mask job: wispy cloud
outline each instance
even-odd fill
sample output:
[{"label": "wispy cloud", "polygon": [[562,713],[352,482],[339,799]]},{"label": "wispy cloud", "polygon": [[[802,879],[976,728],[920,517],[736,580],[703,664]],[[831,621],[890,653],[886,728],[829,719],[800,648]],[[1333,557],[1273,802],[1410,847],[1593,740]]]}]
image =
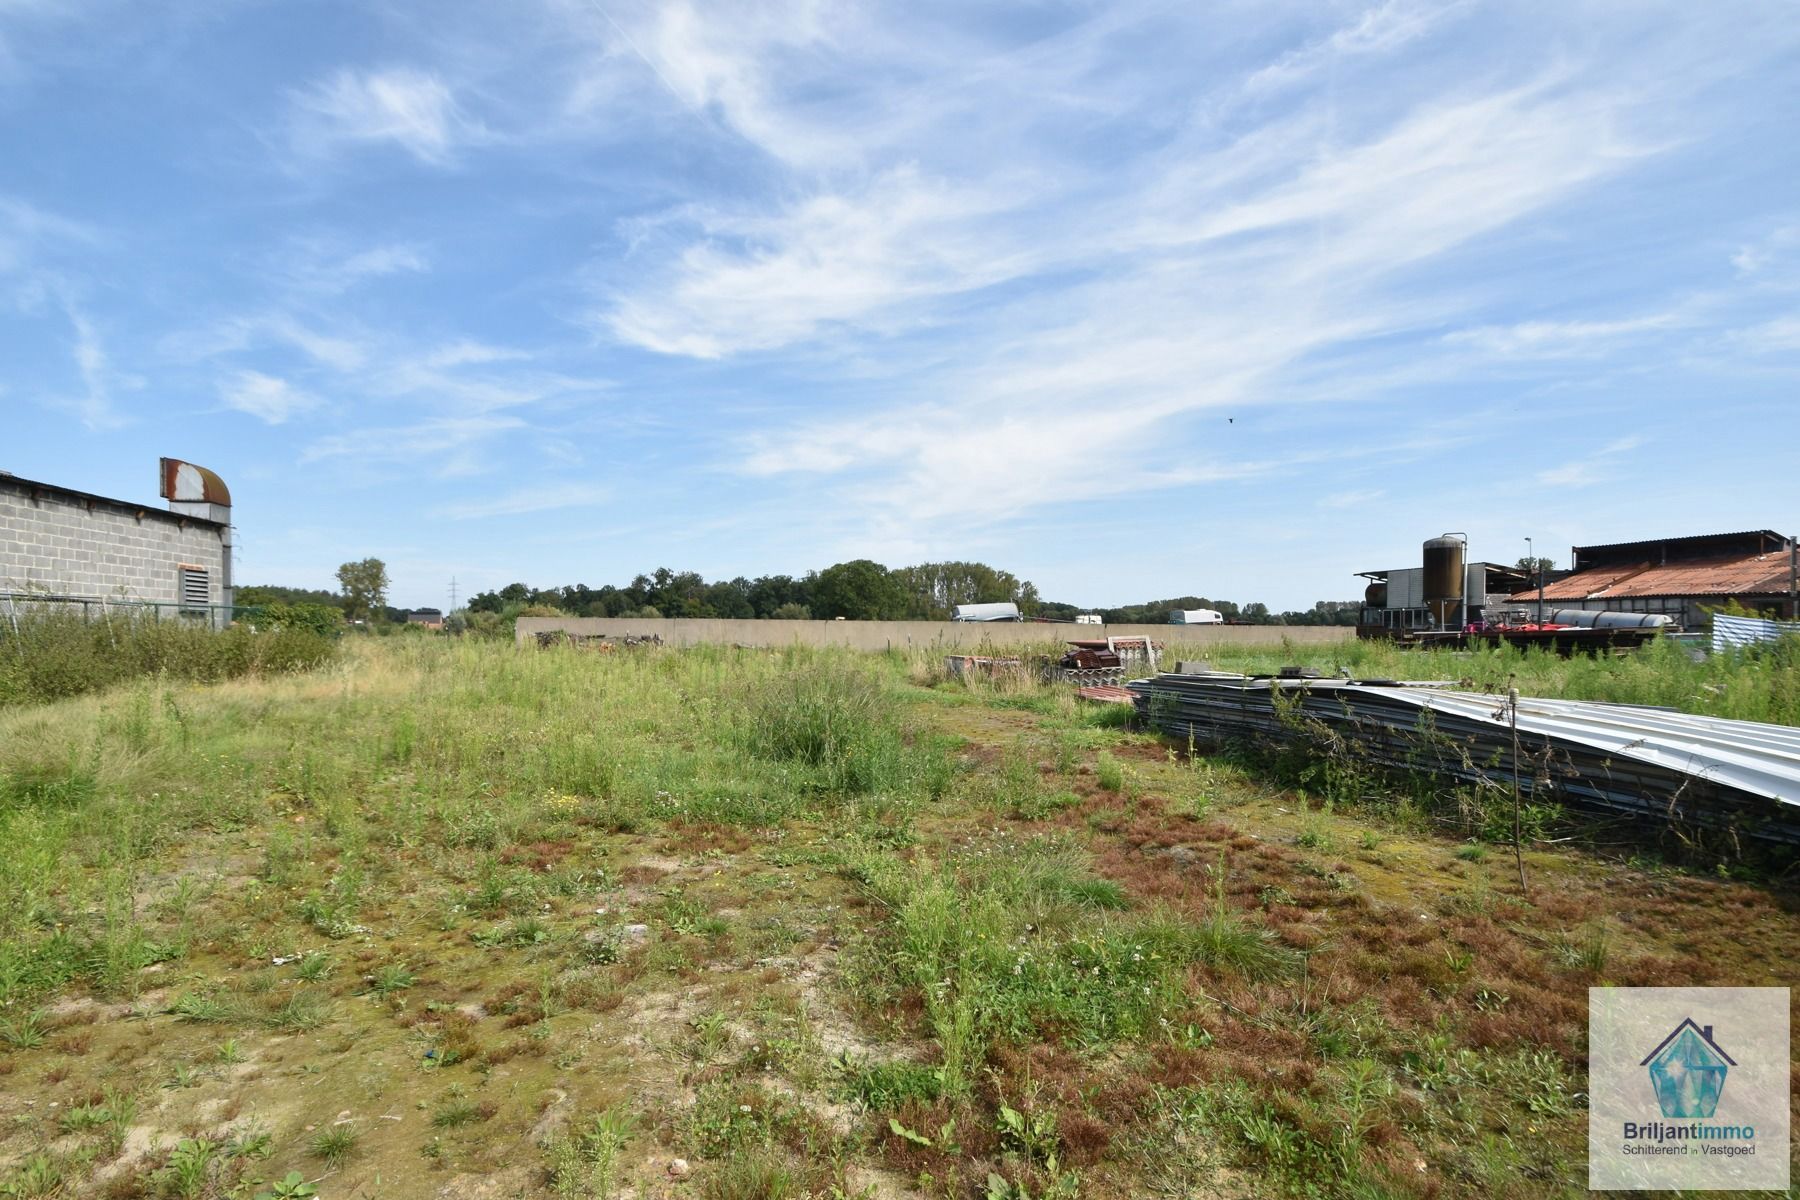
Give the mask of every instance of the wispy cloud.
[{"label": "wispy cloud", "polygon": [[847,133],[796,115],[782,99],[778,83],[789,64],[832,47],[835,27],[851,19],[848,10],[816,0],[780,5],[699,5],[686,0],[671,0],[647,8],[643,19],[613,25],[622,42],[646,63],[660,84],[690,110],[716,118],[752,144],[778,158],[797,163],[814,163],[839,155],[850,142]]},{"label": "wispy cloud", "polygon": [[1730,340],[1732,345],[1754,354],[1774,354],[1800,351],[1800,315],[1782,317],[1760,323],[1731,335]]},{"label": "wispy cloud", "polygon": [[485,136],[482,126],[463,112],[450,89],[436,74],[410,67],[393,67],[370,71],[342,70],[293,96],[294,112],[291,133],[294,148],[308,156],[321,156],[349,146],[393,144],[427,165],[442,166],[450,164],[461,147]]},{"label": "wispy cloud", "polygon": [[1800,224],[1779,227],[1766,236],[1741,246],[1731,257],[1731,262],[1740,276],[1747,277],[1766,276],[1772,267],[1783,265],[1792,267],[1800,256]]},{"label": "wispy cloud", "polygon": [[415,469],[434,467],[440,476],[449,477],[478,474],[496,470],[501,465],[480,451],[497,437],[525,429],[527,424],[518,417],[502,415],[432,417],[410,425],[361,429],[350,433],[320,438],[305,448],[300,457],[303,463],[337,461],[366,468],[388,466]]},{"label": "wispy cloud", "polygon": [[164,352],[180,360],[195,361],[235,354],[258,347],[277,345],[297,350],[314,363],[340,372],[357,370],[366,360],[370,351],[362,336],[338,332],[327,332],[283,310],[254,315],[231,317],[199,328],[170,335],[161,341]]},{"label": "wispy cloud", "polygon": [[409,242],[389,242],[349,249],[340,244],[341,239],[305,239],[279,256],[271,268],[300,292],[327,295],[338,295],[368,281],[392,276],[426,273],[430,268],[429,258],[422,246]]},{"label": "wispy cloud", "polygon": [[823,192],[773,216],[749,216],[697,210],[683,214],[699,235],[621,296],[604,321],[619,339],[661,352],[707,358],[778,347],[809,339],[834,324],[890,328],[908,305],[986,286],[1019,273],[1033,260],[1027,254],[1002,252],[980,229],[979,219],[1007,206],[994,197],[924,179],[909,166],[881,174],[851,194]]},{"label": "wispy cloud", "polygon": [[1247,77],[1244,90],[1255,94],[1293,87],[1341,59],[1364,55],[1379,55],[1394,52],[1421,38],[1452,19],[1468,3],[1439,0],[1385,0],[1359,11],[1353,20],[1324,37],[1297,48]]},{"label": "wispy cloud", "polygon": [[[1620,97],[1549,82],[1419,108],[1321,160],[1296,147],[1282,171],[1269,162],[1266,139],[1252,134],[1197,158],[1187,153],[1160,162],[1161,173],[1108,203],[1092,237],[1069,237],[1082,250],[1027,261],[1020,271],[1081,272],[1059,288],[1056,303],[983,312],[984,346],[971,337],[951,364],[913,375],[913,399],[879,415],[824,419],[751,439],[744,461],[751,472],[861,475],[842,495],[866,515],[897,519],[954,520],[972,488],[990,514],[1239,473],[1222,429],[1206,438],[1194,415],[1230,405],[1279,403],[1276,380],[1312,355],[1445,318],[1461,300],[1390,292],[1388,284],[1405,271],[1532,214],[1634,161],[1639,153],[1619,119]],[[663,307],[662,346],[714,353],[779,337],[825,340],[835,331],[806,297],[793,324],[781,323],[785,296],[754,260],[696,277],[750,281],[729,310]],[[901,263],[875,255],[851,294],[889,304],[915,287],[909,263],[955,261],[914,240]],[[959,244],[987,250],[975,269],[948,278],[1004,278],[1014,253],[978,214],[948,223]],[[1085,464],[1128,458],[1138,469],[1103,480]],[[1164,445],[1173,431],[1189,453],[1146,460],[1141,448]],[[690,260],[718,268],[717,252],[697,244]],[[1211,277],[1232,280],[1228,294],[1196,284]],[[875,305],[852,314],[867,326]],[[1223,195],[1218,180],[1240,181]]]},{"label": "wispy cloud", "polygon": [[67,296],[62,296],[61,304],[75,337],[70,351],[80,386],[76,393],[50,397],[50,406],[71,413],[89,430],[95,432],[112,432],[130,425],[132,420],[114,404],[114,389],[121,378],[113,368],[99,330],[83,309]]},{"label": "wispy cloud", "polygon": [[231,408],[256,417],[271,425],[283,424],[292,417],[319,407],[318,398],[293,386],[285,380],[253,370],[242,370],[220,383],[221,399]]},{"label": "wispy cloud", "polygon": [[440,511],[441,515],[453,519],[479,519],[500,516],[514,516],[560,509],[592,507],[608,502],[612,496],[611,489],[601,485],[577,483],[524,488],[483,500],[462,502],[444,506]]},{"label": "wispy cloud", "polygon": [[53,213],[16,197],[0,194],[0,273],[22,266],[35,251],[60,243],[92,246],[100,240],[99,232],[91,225]]},{"label": "wispy cloud", "polygon": [[1643,437],[1633,435],[1617,439],[1604,444],[1587,456],[1537,473],[1536,481],[1540,486],[1575,488],[1592,486],[1616,478],[1619,459],[1646,443]]},{"label": "wispy cloud", "polygon": [[1620,342],[1668,330],[1680,323],[1675,315],[1666,313],[1611,321],[1577,320],[1555,322],[1536,321],[1500,326],[1484,326],[1452,332],[1443,339],[1448,344],[1499,357],[1555,357],[1605,354],[1615,349]]}]

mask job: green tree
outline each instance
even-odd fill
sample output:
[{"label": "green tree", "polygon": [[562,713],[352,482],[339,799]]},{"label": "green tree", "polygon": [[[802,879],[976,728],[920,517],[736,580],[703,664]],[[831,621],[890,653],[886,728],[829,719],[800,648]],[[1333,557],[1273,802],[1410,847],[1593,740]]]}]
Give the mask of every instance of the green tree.
[{"label": "green tree", "polygon": [[900,581],[883,565],[864,558],[834,565],[819,573],[811,587],[811,607],[815,616],[825,619],[890,620],[905,618],[909,598]]},{"label": "green tree", "polygon": [[356,562],[346,562],[337,569],[337,576],[344,599],[345,618],[352,621],[361,619],[374,623],[385,613],[385,602],[389,579],[384,561],[372,557]]},{"label": "green tree", "polygon": [[891,573],[909,599],[907,616],[925,619],[949,620],[958,605],[978,603],[1023,602],[1025,589],[1031,589],[1031,600],[1036,601],[1036,593],[1029,583],[1023,583],[1009,572],[978,562],[953,561],[938,563],[927,563],[895,570]]}]

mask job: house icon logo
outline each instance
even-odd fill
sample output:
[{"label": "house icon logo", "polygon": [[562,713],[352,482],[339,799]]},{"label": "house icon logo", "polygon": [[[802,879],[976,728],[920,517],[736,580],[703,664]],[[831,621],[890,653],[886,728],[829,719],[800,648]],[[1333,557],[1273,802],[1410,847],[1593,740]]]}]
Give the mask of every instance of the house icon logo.
[{"label": "house icon logo", "polygon": [[1639,1065],[1646,1067],[1662,1114],[1666,1118],[1709,1118],[1713,1116],[1721,1095],[1729,1068],[1738,1064],[1713,1040],[1713,1026],[1698,1026],[1690,1016],[1684,1019]]}]

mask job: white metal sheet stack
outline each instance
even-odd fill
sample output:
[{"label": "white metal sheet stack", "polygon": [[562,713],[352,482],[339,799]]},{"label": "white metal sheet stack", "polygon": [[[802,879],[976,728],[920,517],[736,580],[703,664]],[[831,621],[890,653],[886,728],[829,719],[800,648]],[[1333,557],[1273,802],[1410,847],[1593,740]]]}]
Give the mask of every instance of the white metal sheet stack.
[{"label": "white metal sheet stack", "polygon": [[[1735,830],[1748,835],[1800,844],[1800,728],[1690,715],[1666,709],[1591,702],[1520,698],[1517,705],[1517,767],[1521,791],[1668,821]],[[1358,758],[1386,769],[1426,771],[1449,782],[1510,788],[1514,777],[1513,713],[1506,697],[1403,682],[1273,678],[1216,673],[1199,675],[1161,675],[1128,684],[1140,714],[1168,736],[1211,746],[1237,741],[1267,744],[1322,744],[1335,738]]]}]

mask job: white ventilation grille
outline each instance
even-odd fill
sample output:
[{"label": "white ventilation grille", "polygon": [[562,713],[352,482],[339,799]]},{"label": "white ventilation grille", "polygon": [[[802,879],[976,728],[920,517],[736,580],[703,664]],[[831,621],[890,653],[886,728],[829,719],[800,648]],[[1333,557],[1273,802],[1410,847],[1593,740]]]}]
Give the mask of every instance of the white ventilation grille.
[{"label": "white ventilation grille", "polygon": [[210,600],[210,593],[208,572],[202,568],[184,566],[179,569],[180,601],[183,609],[208,607]]}]

